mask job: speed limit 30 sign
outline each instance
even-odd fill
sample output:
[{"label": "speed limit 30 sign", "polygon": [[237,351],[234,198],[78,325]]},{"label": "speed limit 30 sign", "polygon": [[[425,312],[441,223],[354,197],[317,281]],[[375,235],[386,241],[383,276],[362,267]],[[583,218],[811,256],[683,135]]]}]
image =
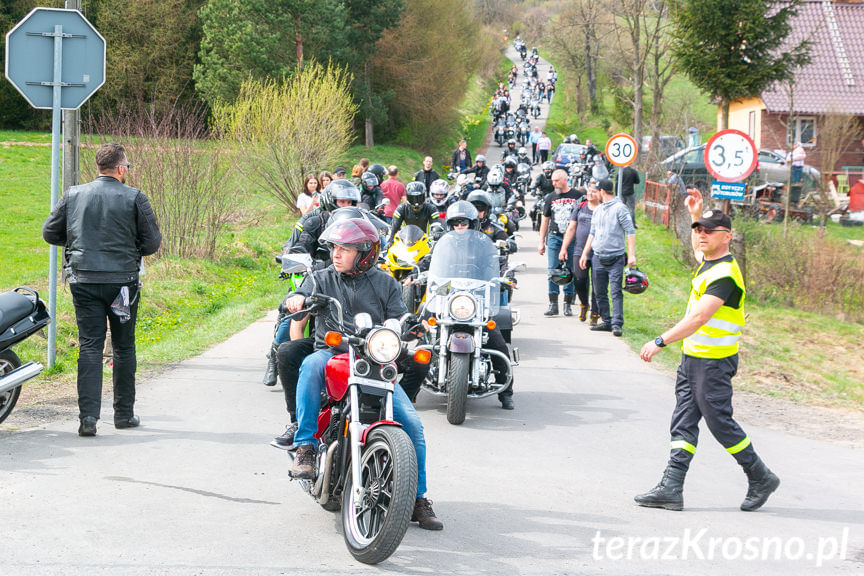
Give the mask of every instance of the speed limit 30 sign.
[{"label": "speed limit 30 sign", "polygon": [[632,163],[636,158],[638,151],[637,143],[633,137],[625,133],[620,133],[611,137],[608,141],[605,148],[605,154],[608,160],[614,165],[620,167],[625,167]]},{"label": "speed limit 30 sign", "polygon": [[722,182],[739,182],[745,180],[755,169],[757,162],[757,150],[753,141],[748,135],[738,130],[727,129],[719,132],[710,138],[705,148],[704,155],[705,166],[714,178]]}]

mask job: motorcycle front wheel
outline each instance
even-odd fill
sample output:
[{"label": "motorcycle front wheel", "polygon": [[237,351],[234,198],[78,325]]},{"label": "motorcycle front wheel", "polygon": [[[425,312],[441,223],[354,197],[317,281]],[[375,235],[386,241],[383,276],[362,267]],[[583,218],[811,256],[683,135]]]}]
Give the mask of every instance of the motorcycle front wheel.
[{"label": "motorcycle front wheel", "polygon": [[409,437],[402,429],[390,426],[376,428],[370,433],[361,455],[361,472],[362,490],[359,499],[354,493],[352,476],[349,472],[343,493],[342,518],[344,537],[348,549],[357,560],[366,564],[377,564],[388,558],[401,543],[411,518],[416,497],[417,483],[417,463],[415,451]]},{"label": "motorcycle front wheel", "polygon": [[[20,385],[4,393],[0,394],[0,424],[6,419],[16,404],[20,395],[21,389]],[[5,374],[21,366],[20,360],[14,352],[10,350],[0,352],[0,375]]]},{"label": "motorcycle front wheel", "polygon": [[447,419],[450,424],[458,425],[464,422],[466,414],[468,385],[471,360],[471,354],[452,353],[448,361],[447,384]]}]

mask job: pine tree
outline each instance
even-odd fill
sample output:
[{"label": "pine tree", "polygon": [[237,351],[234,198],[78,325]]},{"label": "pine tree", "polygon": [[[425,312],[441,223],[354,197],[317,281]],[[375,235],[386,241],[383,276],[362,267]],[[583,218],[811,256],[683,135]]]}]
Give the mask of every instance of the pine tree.
[{"label": "pine tree", "polygon": [[802,0],[681,0],[677,10],[671,10],[675,21],[673,50],[681,68],[696,85],[720,101],[722,112],[722,128],[728,127],[729,104],[733,101],[757,96],[773,83],[790,79],[798,68],[808,63],[810,43],[805,41],[790,46],[787,39],[791,31],[791,23]]}]

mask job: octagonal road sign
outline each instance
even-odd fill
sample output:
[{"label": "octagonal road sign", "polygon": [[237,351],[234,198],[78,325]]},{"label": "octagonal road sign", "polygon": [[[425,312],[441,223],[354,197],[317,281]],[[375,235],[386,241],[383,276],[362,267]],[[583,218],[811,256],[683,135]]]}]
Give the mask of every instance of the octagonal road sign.
[{"label": "octagonal road sign", "polygon": [[61,109],[78,109],[105,81],[105,64],[106,44],[104,39],[86,18],[77,10],[46,8],[35,8],[7,34],[5,72],[8,79],[34,108],[52,109],[53,100],[54,59],[61,56],[56,53],[55,44],[58,29],[62,40]]}]

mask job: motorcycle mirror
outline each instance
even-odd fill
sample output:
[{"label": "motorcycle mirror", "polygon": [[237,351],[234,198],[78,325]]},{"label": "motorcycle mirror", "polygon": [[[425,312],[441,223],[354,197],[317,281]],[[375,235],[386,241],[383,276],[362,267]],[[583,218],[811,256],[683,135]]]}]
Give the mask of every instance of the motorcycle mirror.
[{"label": "motorcycle mirror", "polygon": [[514,262],[513,264],[508,267],[507,272],[508,273],[516,271],[523,271],[527,269],[527,264],[523,262]]},{"label": "motorcycle mirror", "polygon": [[391,318],[384,321],[384,327],[392,330],[399,334],[401,333],[401,326],[399,320]]},{"label": "motorcycle mirror", "polygon": [[358,331],[361,330],[371,329],[374,325],[370,314],[364,312],[356,314],[354,318],[354,324]]}]

